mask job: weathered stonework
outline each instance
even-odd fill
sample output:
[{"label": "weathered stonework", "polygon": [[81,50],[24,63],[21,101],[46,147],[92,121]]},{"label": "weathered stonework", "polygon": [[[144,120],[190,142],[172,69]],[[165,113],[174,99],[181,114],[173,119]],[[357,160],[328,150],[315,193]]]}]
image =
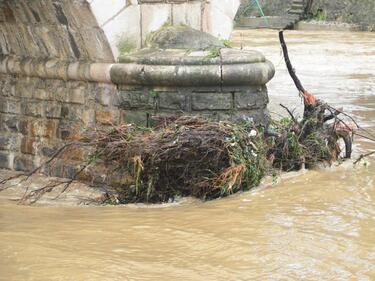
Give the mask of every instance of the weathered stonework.
[{"label": "weathered stonework", "polygon": [[[25,171],[30,171],[49,157],[65,142],[77,139],[83,130],[93,126],[97,123],[105,123],[110,121],[115,123],[119,121],[120,110],[112,104],[117,102],[117,91],[115,85],[80,81],[66,81],[54,79],[44,79],[2,74],[0,78],[0,130],[1,134],[0,141],[0,167]],[[71,153],[69,159],[65,159],[67,169],[71,169],[77,160],[83,160],[78,156],[85,153]],[[107,96],[108,101],[105,105],[97,101],[104,92]],[[58,177],[63,174],[54,174]],[[67,171],[61,171],[64,175]]]},{"label": "weathered stonework", "polygon": [[120,63],[113,66],[111,70],[111,80],[120,86],[120,108],[126,110],[125,121],[131,116],[131,120],[137,120],[144,126],[152,123],[152,115],[167,115],[180,113],[204,116],[214,120],[229,120],[237,122],[251,119],[260,124],[268,124],[266,108],[268,102],[266,84],[274,75],[274,69],[272,64],[266,60],[264,56],[258,52],[236,50],[224,47],[220,41],[201,32],[193,30],[187,27],[168,27],[162,29],[155,34],[150,43],[151,47],[119,58]]},{"label": "weathered stonework", "polygon": [[[86,128],[123,122],[152,125],[152,115],[166,115],[179,113],[198,114],[218,120],[228,119],[234,121],[252,119],[260,123],[268,121],[266,107],[268,100],[265,85],[273,75],[274,67],[258,52],[243,52],[224,48],[219,40],[213,55],[211,50],[178,51],[173,57],[168,53],[170,49],[146,56],[123,57],[121,63],[116,63],[108,41],[90,9],[89,3],[83,0],[40,1],[8,0],[0,2],[0,168],[24,171],[30,171],[48,159],[64,144],[78,139]],[[72,149],[45,167],[44,172],[52,176],[71,178],[79,169],[79,163],[89,155],[84,149]],[[81,180],[98,182],[122,180],[105,178],[104,168],[99,166],[92,171],[81,174]]]}]

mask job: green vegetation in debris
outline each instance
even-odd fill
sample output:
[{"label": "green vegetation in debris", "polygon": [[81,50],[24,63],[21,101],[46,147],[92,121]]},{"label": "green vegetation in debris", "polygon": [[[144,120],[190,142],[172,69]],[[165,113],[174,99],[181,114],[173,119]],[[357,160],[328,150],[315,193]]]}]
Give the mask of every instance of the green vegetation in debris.
[{"label": "green vegetation in debris", "polygon": [[172,26],[172,25],[169,19],[167,20],[158,30],[150,32],[146,35],[145,44],[148,47],[150,47],[152,42],[157,34],[158,34],[168,28]]},{"label": "green vegetation in debris", "polygon": [[121,39],[117,45],[117,47],[120,53],[120,55],[128,54],[136,50],[137,46],[134,40],[130,39]]},{"label": "green vegetation in debris", "polygon": [[159,96],[159,92],[158,92],[154,90],[150,90],[149,93],[152,98],[158,98]]},{"label": "green vegetation in debris", "polygon": [[208,54],[202,59],[207,60],[214,59],[218,57],[220,57],[220,49],[222,48],[216,47],[210,47],[212,48],[208,49]]},{"label": "green vegetation in debris", "polygon": [[228,39],[223,39],[222,41],[225,47],[227,48],[231,48],[232,42]]},{"label": "green vegetation in debris", "polygon": [[246,191],[258,186],[265,176],[271,176],[275,182],[278,171],[288,171],[299,170],[305,167],[312,168],[321,163],[329,163],[339,159],[340,149],[337,144],[338,136],[333,129],[322,126],[319,115],[314,113],[300,121],[290,118],[284,118],[279,121],[272,121],[266,133],[264,128],[249,122],[238,124],[226,122],[213,122],[196,117],[186,116],[172,116],[156,121],[154,129],[147,129],[133,125],[122,125],[109,129],[95,129],[87,139],[91,141],[101,160],[111,170],[120,172],[124,175],[130,175],[130,179],[127,183],[116,186],[117,199],[119,203],[129,203],[144,202],[153,203],[168,202],[178,197],[191,196],[204,200],[208,200],[227,196],[240,191]]},{"label": "green vegetation in debris", "polygon": [[270,168],[269,163],[266,158],[266,147],[262,131],[257,129],[253,124],[248,123],[239,125],[223,122],[211,122],[198,118],[185,116],[171,122],[164,120],[152,130],[130,125],[124,125],[108,129],[97,130],[88,138],[95,143],[95,151],[100,151],[100,157],[104,164],[117,172],[122,170],[124,175],[129,174],[132,179],[130,184],[122,185],[116,187],[119,203],[147,202],[152,203],[167,202],[177,197],[192,196],[206,200],[222,197],[241,191],[248,190],[258,185]]}]

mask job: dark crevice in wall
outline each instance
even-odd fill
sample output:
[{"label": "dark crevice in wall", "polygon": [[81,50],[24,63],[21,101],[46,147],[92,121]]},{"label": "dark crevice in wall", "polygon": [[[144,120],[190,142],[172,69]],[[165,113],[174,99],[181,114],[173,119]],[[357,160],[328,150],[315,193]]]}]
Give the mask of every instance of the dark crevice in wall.
[{"label": "dark crevice in wall", "polygon": [[41,19],[38,13],[32,9],[31,10],[31,11],[34,17],[37,22],[41,22]]},{"label": "dark crevice in wall", "polygon": [[222,93],[223,91],[223,82],[224,84],[223,77],[223,59],[221,49],[219,49],[220,65],[220,88]]},{"label": "dark crevice in wall", "polygon": [[16,21],[15,17],[12,10],[11,9],[8,4],[8,3],[5,2],[3,8],[2,7],[4,17],[6,22],[13,23],[17,22]]},{"label": "dark crevice in wall", "polygon": [[53,3],[54,9],[55,7],[56,15],[58,20],[61,24],[67,26],[68,28],[68,24],[69,24],[67,19],[63,11],[61,6],[56,3]]},{"label": "dark crevice in wall", "polygon": [[74,38],[70,31],[68,30],[69,39],[71,47],[76,58],[79,59],[81,55],[80,51],[79,50],[77,43],[76,43]]},{"label": "dark crevice in wall", "polygon": [[67,18],[65,15],[63,10],[61,6],[56,3],[53,3],[53,5],[55,9],[57,18],[60,23],[65,26],[68,32],[69,40],[71,48],[76,58],[79,59],[81,56],[81,52],[80,54],[79,48],[74,38],[74,37],[69,29],[69,23]]}]

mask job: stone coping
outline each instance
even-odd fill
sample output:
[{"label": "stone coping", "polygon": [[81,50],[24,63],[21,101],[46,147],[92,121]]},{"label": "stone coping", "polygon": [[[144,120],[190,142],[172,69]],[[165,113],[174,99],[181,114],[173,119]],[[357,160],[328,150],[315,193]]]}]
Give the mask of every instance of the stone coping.
[{"label": "stone coping", "polygon": [[[237,52],[231,49],[221,50],[221,54],[218,58],[210,60],[207,64],[202,64],[202,56],[197,55],[191,59],[190,64],[186,63],[177,64],[179,59],[174,60],[169,64],[155,64],[159,58],[153,59],[154,64],[132,63],[118,63],[114,64],[104,63],[76,62],[70,62],[51,59],[24,59],[8,56],[0,56],[0,73],[52,79],[72,80],[96,82],[111,83],[119,85],[162,86],[247,86],[264,85],[274,76],[275,70],[273,64],[265,59],[264,56],[256,52]],[[160,62],[164,59],[160,58]],[[198,64],[199,59],[201,63]]]},{"label": "stone coping", "polygon": [[202,50],[196,51],[176,49],[168,49],[164,50],[154,49],[144,49],[138,52],[120,57],[119,60],[120,63],[132,63],[150,65],[212,65],[241,64],[265,62],[266,60],[263,54],[257,51],[233,49],[229,48],[223,48],[221,49],[217,49],[217,56],[213,57],[212,51],[208,50],[200,51]]},{"label": "stone coping", "polygon": [[275,72],[273,64],[269,61],[257,63],[228,65],[183,65],[179,66],[175,65],[154,65],[132,64],[114,64],[111,70],[111,75],[112,81],[116,84],[155,86],[176,86],[180,87],[193,86],[247,86],[264,85],[273,77]]},{"label": "stone coping", "polygon": [[113,64],[107,63],[93,63],[81,61],[82,62],[72,62],[55,59],[22,58],[9,56],[0,56],[0,73],[18,75],[30,77],[36,77],[48,79],[60,79],[66,81],[71,80],[86,81],[111,83],[110,70]]}]

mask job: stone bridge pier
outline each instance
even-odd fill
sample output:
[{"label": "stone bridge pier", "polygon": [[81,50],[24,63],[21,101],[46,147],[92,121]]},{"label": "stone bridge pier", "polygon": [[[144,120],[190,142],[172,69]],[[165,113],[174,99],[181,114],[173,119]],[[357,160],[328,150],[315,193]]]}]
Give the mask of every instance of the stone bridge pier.
[{"label": "stone bridge pier", "polygon": [[[233,19],[239,6],[239,0],[90,0],[2,0],[0,4],[0,168],[22,171],[29,171],[40,165],[65,143],[79,138],[85,128],[124,122],[133,122],[145,126],[149,125],[152,115],[167,115],[181,113],[202,115],[215,120],[253,120],[258,123],[267,123],[267,105],[268,101],[266,84],[274,75],[273,65],[258,52],[247,52],[226,48],[221,40],[229,37],[233,26]],[[44,169],[45,174],[68,178],[75,174],[77,164],[86,157],[84,151],[74,150]],[[163,43],[159,39],[166,35],[174,43],[183,42],[184,35],[197,36],[198,46],[189,47]]]}]

